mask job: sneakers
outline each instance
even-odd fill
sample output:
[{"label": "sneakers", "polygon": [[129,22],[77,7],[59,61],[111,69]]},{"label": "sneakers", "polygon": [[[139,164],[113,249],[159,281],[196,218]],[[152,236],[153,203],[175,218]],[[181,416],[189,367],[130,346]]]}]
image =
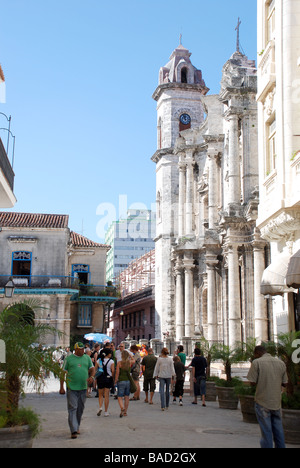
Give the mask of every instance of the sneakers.
[{"label": "sneakers", "polygon": [[182,399],[179,403],[180,406],[184,406],[183,405]]},{"label": "sneakers", "polygon": [[102,408],[100,408],[97,414],[98,417],[100,417],[102,413]]},{"label": "sneakers", "polygon": [[104,415],[104,417],[108,417],[111,415],[107,412],[105,412]]}]

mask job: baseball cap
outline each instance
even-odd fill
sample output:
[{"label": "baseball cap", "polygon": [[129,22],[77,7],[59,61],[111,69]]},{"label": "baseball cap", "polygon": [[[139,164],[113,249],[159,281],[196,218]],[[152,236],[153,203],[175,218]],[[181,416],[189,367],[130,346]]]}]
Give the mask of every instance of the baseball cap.
[{"label": "baseball cap", "polygon": [[77,342],[74,347],[75,351],[77,349],[84,349],[84,344],[81,342]]}]

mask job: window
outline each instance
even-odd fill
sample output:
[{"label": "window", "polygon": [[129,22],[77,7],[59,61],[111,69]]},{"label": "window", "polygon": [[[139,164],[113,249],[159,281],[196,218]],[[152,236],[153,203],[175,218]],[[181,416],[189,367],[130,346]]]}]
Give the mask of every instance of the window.
[{"label": "window", "polygon": [[187,83],[187,78],[188,72],[187,68],[183,68],[181,71],[181,83]]},{"label": "window", "polygon": [[150,324],[153,325],[155,324],[155,308],[156,307],[152,306],[150,308]]},{"label": "window", "polygon": [[72,267],[72,277],[77,277],[79,281],[79,283],[84,284],[88,284],[89,282],[89,265],[81,264],[73,264]]},{"label": "window", "polygon": [[267,10],[266,14],[267,20],[267,26],[266,24],[267,30],[267,43],[274,39],[275,35],[275,0],[270,0],[269,4],[266,6]]},{"label": "window", "polygon": [[29,276],[29,278],[31,274],[31,270],[32,252],[19,251],[17,252],[13,252],[12,255],[12,274],[14,277],[17,276]]},{"label": "window", "polygon": [[268,124],[267,125],[267,150],[266,171],[266,176],[270,175],[276,168],[276,156],[277,158],[276,151],[276,120],[275,118]]},{"label": "window", "polygon": [[92,325],[92,304],[79,304],[78,317],[78,326],[81,327],[91,327]]}]

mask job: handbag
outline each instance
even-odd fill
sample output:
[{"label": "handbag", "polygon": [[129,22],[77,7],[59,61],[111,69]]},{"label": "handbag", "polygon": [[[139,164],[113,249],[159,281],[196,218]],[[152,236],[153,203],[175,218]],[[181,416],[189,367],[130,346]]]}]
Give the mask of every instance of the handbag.
[{"label": "handbag", "polygon": [[129,374],[130,388],[130,393],[134,394],[137,390],[136,384],[135,383],[131,374]]}]

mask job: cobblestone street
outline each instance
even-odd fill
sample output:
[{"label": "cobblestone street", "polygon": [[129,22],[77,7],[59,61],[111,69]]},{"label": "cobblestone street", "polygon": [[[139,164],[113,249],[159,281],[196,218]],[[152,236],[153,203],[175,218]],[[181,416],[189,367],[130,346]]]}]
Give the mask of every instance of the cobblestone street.
[{"label": "cobblestone street", "polygon": [[67,419],[67,406],[66,397],[58,394],[59,384],[56,380],[49,379],[44,394],[28,393],[22,404],[34,408],[42,417],[42,431],[34,443],[34,448],[81,448],[142,449],[170,449],[171,453],[174,449],[207,448],[259,448],[260,432],[258,425],[247,424],[242,421],[242,415],[240,411],[220,410],[218,403],[208,402],[205,409],[201,404],[191,405],[192,399],[189,395],[184,398],[184,406],[170,404],[169,411],[161,412],[159,394],[155,394],[153,407],[144,403],[144,395],[142,391],[140,401],[130,403],[128,417],[120,419],[118,402],[111,397],[109,409],[110,417],[97,417],[98,401],[94,396],[87,400],[81,428],[81,435],[75,440],[71,440]]}]

